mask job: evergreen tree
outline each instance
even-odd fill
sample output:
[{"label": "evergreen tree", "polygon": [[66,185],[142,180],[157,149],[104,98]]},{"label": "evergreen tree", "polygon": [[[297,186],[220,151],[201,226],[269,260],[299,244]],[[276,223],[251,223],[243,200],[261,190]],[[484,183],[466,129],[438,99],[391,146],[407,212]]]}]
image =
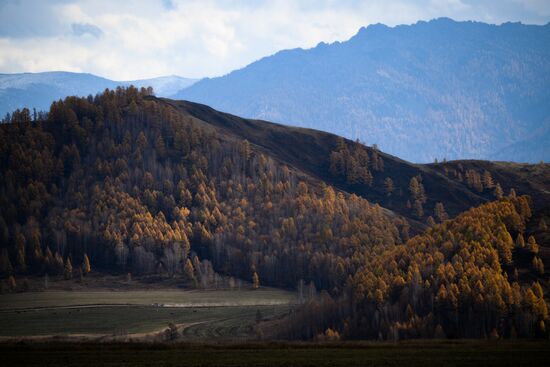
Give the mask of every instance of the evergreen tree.
[{"label": "evergreen tree", "polygon": [[500,185],[500,184],[497,183],[495,187],[494,194],[495,198],[498,199],[502,199],[502,198],[504,194],[502,189]]},{"label": "evergreen tree", "polygon": [[387,177],[384,182],[385,186],[385,189],[387,196],[391,196],[394,190],[394,186],[393,181],[390,177]]},{"label": "evergreen tree", "polygon": [[439,222],[442,222],[448,219],[448,216],[445,210],[443,203],[439,202],[437,203],[436,204],[434,210],[434,214],[436,218]]},{"label": "evergreen tree", "polygon": [[258,272],[254,272],[252,276],[253,289],[258,289],[260,286],[260,282],[259,277],[257,273]]},{"label": "evergreen tree", "polygon": [[82,266],[83,274],[85,275],[91,272],[91,265],[88,257],[87,254],[84,254],[84,257]]},{"label": "evergreen tree", "polygon": [[65,264],[64,269],[64,276],[66,280],[72,279],[73,273],[73,269],[70,258],[68,257]]}]

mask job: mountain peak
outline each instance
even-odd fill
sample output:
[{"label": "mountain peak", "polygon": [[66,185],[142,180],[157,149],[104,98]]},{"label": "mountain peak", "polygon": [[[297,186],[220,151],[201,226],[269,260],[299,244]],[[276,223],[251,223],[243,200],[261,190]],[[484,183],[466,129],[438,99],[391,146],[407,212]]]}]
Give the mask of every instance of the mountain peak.
[{"label": "mountain peak", "polygon": [[[532,25],[514,24],[499,26],[480,22],[458,21],[448,18],[439,18],[414,24],[391,27],[380,23],[363,27],[348,41],[330,44],[320,43],[314,49],[294,51],[280,51],[276,55],[262,59],[226,77],[204,80],[181,92],[175,97],[207,104],[215,108],[239,115],[326,130],[350,138],[375,143],[391,153],[415,162],[429,162],[437,158],[457,159],[466,158],[488,159],[498,152],[500,159],[537,162],[550,159],[550,151],[538,137],[550,130],[548,124],[550,92],[547,87],[550,82],[549,36],[547,27]],[[516,143],[531,141],[521,158],[513,154],[501,155]]]}]

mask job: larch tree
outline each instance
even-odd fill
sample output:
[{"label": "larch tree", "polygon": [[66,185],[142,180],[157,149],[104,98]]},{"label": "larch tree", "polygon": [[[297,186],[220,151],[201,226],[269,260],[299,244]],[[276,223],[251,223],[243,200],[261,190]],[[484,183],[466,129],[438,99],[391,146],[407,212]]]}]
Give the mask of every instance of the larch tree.
[{"label": "larch tree", "polygon": [[65,264],[64,271],[64,276],[66,280],[72,279],[73,273],[73,269],[70,257],[68,257]]},{"label": "larch tree", "polygon": [[189,258],[187,258],[187,259],[184,266],[184,273],[186,277],[188,280],[192,280],[195,279],[194,270],[193,264]]},{"label": "larch tree", "polygon": [[494,194],[495,198],[501,200],[504,194],[504,193],[499,183],[497,183],[494,190]]},{"label": "larch tree", "polygon": [[436,218],[439,222],[442,222],[448,219],[448,216],[445,210],[443,203],[439,202],[437,203],[436,204],[434,210],[434,214]]},{"label": "larch tree", "polygon": [[387,196],[391,196],[394,190],[394,185],[393,180],[389,177],[387,177],[384,182],[386,194]]},{"label": "larch tree", "polygon": [[529,236],[528,239],[527,248],[530,252],[534,254],[538,254],[539,250],[539,247],[536,241],[534,236]]},{"label": "larch tree", "polygon": [[85,275],[91,272],[92,271],[90,262],[88,257],[87,254],[84,254],[84,257],[82,266],[83,274]]},{"label": "larch tree", "polygon": [[254,272],[252,276],[253,289],[258,289],[260,286],[260,280],[258,275],[257,272]]},{"label": "larch tree", "polygon": [[486,188],[493,188],[494,186],[494,182],[491,174],[489,171],[485,170],[482,177],[483,182],[483,186]]}]

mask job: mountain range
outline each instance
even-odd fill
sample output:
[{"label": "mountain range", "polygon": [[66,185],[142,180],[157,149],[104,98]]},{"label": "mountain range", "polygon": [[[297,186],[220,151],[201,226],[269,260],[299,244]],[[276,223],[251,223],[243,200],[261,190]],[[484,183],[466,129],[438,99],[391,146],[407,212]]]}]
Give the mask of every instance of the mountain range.
[{"label": "mountain range", "polygon": [[476,22],[457,22],[445,17],[427,22],[391,27],[379,24],[363,28],[347,42],[321,43],[311,49],[284,50],[221,77],[200,80],[171,76],[130,81],[114,81],[90,74],[62,72],[0,74],[0,117],[22,106],[47,111],[52,101],[71,95],[84,96],[120,86],[152,86],[157,96],[199,102],[236,115],[326,131],[371,145],[375,144],[384,151],[412,162],[423,163],[446,159],[478,159],[534,163],[550,159],[550,24],[540,26],[509,23],[494,25]]},{"label": "mountain range", "polygon": [[169,96],[193,84],[197,79],[184,78],[179,76],[163,76],[155,78],[129,81],[115,81],[87,73],[77,73],[57,71],[53,72],[7,74],[0,74],[0,117],[10,113],[19,108],[27,107],[31,109],[35,108],[40,111],[47,111],[53,101],[73,95],[80,96],[94,95],[106,89],[114,89],[119,86],[153,87],[157,96]]},{"label": "mountain range", "polygon": [[460,159],[468,158],[531,162],[550,159],[550,24],[540,26],[509,23],[494,25],[476,22],[458,22],[445,18],[394,27],[377,24],[363,28],[347,42],[320,43],[315,48],[284,50],[222,77],[202,80],[176,94],[173,98],[199,102],[234,114],[323,130],[378,146],[385,151],[413,162],[430,162],[437,158]]}]

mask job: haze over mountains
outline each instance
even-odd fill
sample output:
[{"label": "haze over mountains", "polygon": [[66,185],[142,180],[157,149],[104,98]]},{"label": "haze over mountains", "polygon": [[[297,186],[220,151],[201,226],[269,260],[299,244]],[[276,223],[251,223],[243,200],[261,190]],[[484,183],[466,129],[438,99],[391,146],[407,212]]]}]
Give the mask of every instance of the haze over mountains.
[{"label": "haze over mountains", "polygon": [[507,23],[498,26],[475,22],[457,22],[444,18],[407,26],[388,27],[378,24],[363,28],[348,41],[329,44],[321,43],[313,49],[285,50],[222,77],[202,80],[172,97],[208,104],[217,109],[246,117],[257,118],[324,130],[379,146],[385,151],[411,161],[430,162],[435,158],[460,159],[470,158],[536,162],[550,159],[550,87],[550,24],[541,26]]},{"label": "haze over mountains", "polygon": [[25,107],[48,111],[53,101],[72,95],[81,96],[93,95],[106,89],[114,89],[118,86],[126,86],[133,85],[137,87],[145,87],[152,86],[158,96],[169,96],[197,81],[197,79],[184,78],[179,76],[163,76],[155,78],[129,81],[116,81],[86,73],[58,72],[6,74],[0,74],[0,117],[12,112],[16,109]]}]

